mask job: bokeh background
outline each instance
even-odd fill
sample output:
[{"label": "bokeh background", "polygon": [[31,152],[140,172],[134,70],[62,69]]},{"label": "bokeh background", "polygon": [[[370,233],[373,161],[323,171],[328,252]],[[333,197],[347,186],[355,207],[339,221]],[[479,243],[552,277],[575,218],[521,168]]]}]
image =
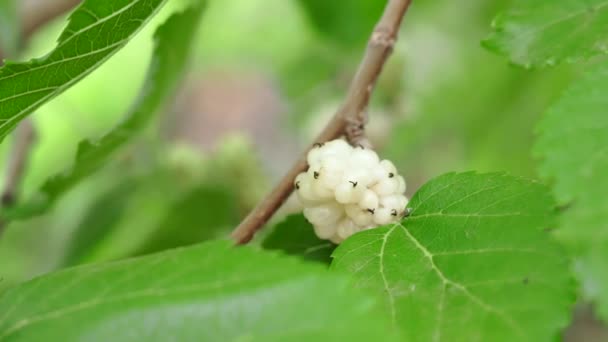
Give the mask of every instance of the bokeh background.
[{"label": "bokeh background", "polygon": [[[10,225],[0,240],[0,288],[66,266],[126,258],[226,235],[292,163],[302,147],[311,141],[340,104],[372,29],[383,8],[383,1],[263,0],[208,0],[190,67],[178,95],[135,142],[120,150],[108,165],[64,195],[48,214]],[[509,1],[465,0],[414,1],[405,19],[398,44],[381,77],[370,108],[369,138],[383,157],[392,159],[407,179],[409,195],[430,178],[449,171],[502,171],[535,178],[535,159],[531,153],[535,124],[547,106],[579,71],[570,65],[542,70],[527,70],[507,64],[506,60],[483,49],[479,43],[490,32],[492,19]],[[91,75],[32,115],[38,136],[20,196],[33,194],[48,177],[70,168],[79,140],[100,137],[121,121],[138,92],[149,62],[154,29],[173,11],[184,5],[184,1],[171,0],[149,25],[119,53]],[[32,36],[19,60],[40,56],[51,50],[67,20],[65,14],[45,24]],[[38,19],[48,8],[74,5],[74,0],[25,0],[20,3],[20,17],[25,21]],[[579,333],[601,336],[600,327],[587,317]],[[8,141],[0,146],[0,159],[4,165],[12,143]],[[275,219],[296,207],[290,202]]]}]

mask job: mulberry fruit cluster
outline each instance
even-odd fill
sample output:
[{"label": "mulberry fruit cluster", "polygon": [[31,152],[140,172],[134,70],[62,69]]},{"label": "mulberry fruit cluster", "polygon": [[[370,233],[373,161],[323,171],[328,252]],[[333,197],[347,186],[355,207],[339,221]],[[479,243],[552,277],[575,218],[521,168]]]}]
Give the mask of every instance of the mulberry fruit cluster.
[{"label": "mulberry fruit cluster", "polygon": [[307,154],[308,170],[298,175],[295,180],[296,193],[304,207],[303,214],[314,227],[315,233],[319,238],[338,243],[359,231],[398,221],[405,213],[408,200],[405,196],[406,185],[403,177],[399,175],[393,163],[388,160],[381,160],[373,150],[351,146],[343,140],[338,139],[322,144],[318,144]]}]

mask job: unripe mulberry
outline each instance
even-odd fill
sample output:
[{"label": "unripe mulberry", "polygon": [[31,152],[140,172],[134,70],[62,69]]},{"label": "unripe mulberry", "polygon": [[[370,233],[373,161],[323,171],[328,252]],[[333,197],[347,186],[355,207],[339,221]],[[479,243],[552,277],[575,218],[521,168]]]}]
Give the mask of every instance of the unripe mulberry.
[{"label": "unripe mulberry", "polygon": [[390,223],[399,221],[405,212],[408,200],[405,196],[406,185],[403,177],[399,175],[393,163],[387,160],[380,160],[377,154],[371,150],[351,146],[343,140],[339,139],[322,144],[317,144],[307,155],[309,169],[296,177],[295,184],[297,195],[304,207],[304,215],[313,226],[318,237],[338,243],[359,231]]}]

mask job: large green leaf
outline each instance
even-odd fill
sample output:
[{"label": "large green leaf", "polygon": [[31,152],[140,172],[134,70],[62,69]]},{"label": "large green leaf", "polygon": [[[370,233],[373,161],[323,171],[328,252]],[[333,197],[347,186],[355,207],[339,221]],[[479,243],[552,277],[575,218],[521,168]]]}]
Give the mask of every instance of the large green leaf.
[{"label": "large green leaf", "polygon": [[23,341],[47,340],[60,341],[270,341],[347,341],[393,340],[388,318],[377,311],[376,301],[351,288],[347,277],[328,273],[322,266],[302,263],[295,259],[246,247],[232,248],[229,242],[213,242],[119,262],[79,267],[41,277],[6,291],[0,298],[0,340]]},{"label": "large green leaf", "polygon": [[355,234],[336,249],[332,268],[351,272],[358,286],[375,291],[384,298],[385,307],[408,341],[549,341],[567,324],[574,299],[567,261],[558,246],[550,240],[544,229],[552,224],[553,202],[547,189],[538,183],[500,174],[453,173],[438,177],[422,187],[411,200],[412,215],[399,223]]},{"label": "large green leaf", "polygon": [[552,65],[564,61],[570,62],[608,52],[608,37],[606,33],[608,26],[608,0],[563,0],[559,1],[547,0],[517,0],[511,9],[495,18],[493,25],[495,32],[484,42],[485,46],[500,53],[508,55],[513,62],[527,66],[537,65],[541,66]]},{"label": "large green leaf", "polygon": [[[560,217],[560,229],[556,231],[557,236],[580,257],[578,271],[583,280],[583,288],[590,297],[598,300],[604,318],[608,320],[608,247],[608,189],[608,96],[608,63],[604,62],[593,69],[572,85],[547,112],[539,126],[539,135],[534,151],[542,160],[539,169],[541,176],[553,183],[553,190],[561,206],[565,209]],[[587,262],[595,266],[585,265]]]},{"label": "large green leaf", "polygon": [[[18,18],[17,3],[13,0],[0,0],[0,58],[4,58],[7,56],[14,56],[18,49],[20,33],[20,22]],[[0,59],[0,65],[4,64],[3,63],[2,59]]]},{"label": "large green leaf", "polygon": [[0,69],[0,141],[23,119],[42,104],[61,93],[91,72],[126,44],[162,6],[165,0],[110,0],[104,1],[86,0],[71,15],[67,26],[59,38],[57,47],[44,57],[26,62],[9,62]]},{"label": "large green leaf", "polygon": [[166,23],[159,27],[155,34],[155,48],[146,79],[139,96],[124,121],[98,141],[83,141],[79,145],[75,163],[70,171],[52,178],[43,184],[41,191],[28,201],[8,211],[3,216],[13,219],[24,218],[43,212],[62,194],[76,184],[82,179],[103,166],[111,155],[122,145],[130,140],[141,130],[172,96],[186,67],[191,48],[192,42],[195,36],[203,7],[201,2],[196,6],[182,13],[177,14],[168,19]]},{"label": "large green leaf", "polygon": [[281,250],[287,254],[299,256],[307,260],[329,263],[331,254],[335,248],[334,244],[328,241],[319,239],[314,232],[312,225],[306,220],[302,214],[295,214],[289,216],[274,227],[272,232],[265,238],[262,244],[262,248],[273,250]]}]

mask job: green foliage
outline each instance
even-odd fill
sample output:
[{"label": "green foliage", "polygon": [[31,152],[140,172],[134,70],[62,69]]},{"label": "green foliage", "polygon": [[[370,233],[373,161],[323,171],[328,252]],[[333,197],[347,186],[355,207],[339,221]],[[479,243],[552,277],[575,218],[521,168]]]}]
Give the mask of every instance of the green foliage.
[{"label": "green foliage", "polygon": [[91,72],[126,44],[147,22],[163,4],[164,0],[116,0],[100,2],[89,0],[82,3],[70,17],[69,23],[59,38],[57,47],[44,57],[21,63],[9,62],[0,69],[0,82],[4,85],[0,89],[0,141],[15,127],[18,122],[44,103],[61,93]]},{"label": "green foliage", "polygon": [[413,209],[411,216],[396,224],[358,233],[338,247],[333,255],[332,268],[351,272],[358,287],[365,288],[377,293],[384,298],[385,307],[408,341],[425,341],[446,339],[452,341],[486,340],[491,341],[551,341],[568,322],[570,310],[574,301],[571,282],[566,261],[560,249],[543,230],[551,226],[553,217],[553,202],[547,189],[538,183],[499,174],[452,173],[431,180],[414,195],[409,206]]},{"label": "green foliage", "polygon": [[[402,112],[403,118],[396,117],[383,153],[397,164],[414,190],[428,179],[450,170],[475,170],[483,172],[506,171],[512,174],[529,177],[535,177],[535,163],[529,152],[535,140],[531,131],[543,111],[568,83],[573,73],[570,65],[538,70],[527,70],[510,66],[501,58],[479,47],[478,40],[487,34],[489,20],[503,5],[493,2],[474,0],[464,6],[458,2],[442,1],[433,3],[434,8],[421,7],[421,2],[414,2],[399,37],[404,53],[401,74],[403,85],[394,100],[402,102],[401,106],[389,107],[390,113],[395,116]],[[375,112],[369,118],[372,124],[379,119]],[[398,48],[390,61],[400,57]],[[462,25],[462,18],[467,18],[467,25]],[[389,75],[383,73],[383,79]]]},{"label": "green foliage", "polygon": [[[121,146],[134,137],[153,117],[173,95],[176,88],[186,67],[192,43],[201,14],[203,6],[199,4],[194,8],[172,17],[158,29],[155,35],[155,48],[146,79],[139,96],[124,121],[98,141],[83,141],[79,145],[75,163],[72,169],[68,172],[55,176],[42,185],[40,193],[36,194],[31,200],[8,211],[3,217],[10,219],[20,219],[41,213],[54,203],[56,199],[84,178],[103,166],[111,155]],[[182,40],[184,44],[173,44],[178,39]]]},{"label": "green foliage", "polygon": [[336,246],[328,241],[320,240],[316,235],[311,224],[300,214],[295,214],[289,216],[274,227],[272,232],[265,238],[262,244],[263,248],[271,250],[280,250],[289,255],[301,256],[304,260],[317,261],[327,263],[331,260],[330,256]]},{"label": "green foliage", "polygon": [[495,18],[493,25],[495,31],[489,38],[484,41],[484,45],[490,49],[509,56],[512,62],[526,66],[550,66],[564,61],[572,62],[599,54],[604,54],[608,52],[608,39],[605,33],[608,22],[608,3],[604,0],[564,0],[560,1],[544,0],[518,0],[513,4],[512,8]]},{"label": "green foliage", "polygon": [[[0,53],[4,55],[3,59],[7,56],[14,56],[17,52],[19,46],[20,30],[20,24],[17,13],[17,3],[13,0],[0,0]],[[2,65],[2,61],[0,59],[0,65]]]},{"label": "green foliage", "polygon": [[135,182],[131,177],[121,182],[105,193],[97,200],[79,225],[79,228],[71,236],[70,240],[67,245],[62,264],[66,266],[78,264],[105,236],[115,225],[124,214],[126,208],[125,204],[127,197],[132,191]]},{"label": "green foliage", "polygon": [[318,30],[329,38],[335,43],[348,47],[356,46],[358,48],[362,47],[367,40],[386,3],[383,1],[370,0],[349,2],[346,6],[344,2],[317,0],[298,0],[301,4]]},{"label": "green foliage", "polygon": [[[261,247],[232,248],[228,241],[202,241],[227,238],[230,230],[256,205],[278,175],[267,171],[286,169],[289,156],[264,156],[265,165],[260,166],[259,150],[284,141],[258,133],[267,122],[238,125],[231,109],[246,104],[257,110],[297,113],[290,137],[316,134],[341,99],[385,1],[243,0],[210,2],[200,26],[202,3],[198,0],[170,1],[137,38],[95,73],[56,100],[39,107],[80,80],[125,45],[163,5],[164,0],[87,0],[71,17],[57,47],[46,56],[27,63],[11,63],[0,70],[0,140],[35,108],[39,137],[15,207],[0,212],[0,220],[16,220],[0,241],[0,340],[255,340],[300,341],[370,340],[543,341],[556,339],[569,322],[575,294],[572,273],[579,277],[584,300],[592,300],[601,317],[608,319],[608,209],[607,194],[608,154],[607,122],[608,63],[601,63],[564,93],[544,116],[534,154],[541,158],[540,176],[553,187],[557,205],[543,184],[501,174],[451,173],[427,182],[411,199],[412,215],[397,224],[357,233],[338,247],[318,239],[303,215],[290,215],[261,238]],[[525,66],[543,66],[586,59],[608,51],[603,33],[608,16],[605,0],[574,1],[516,0],[507,8],[505,2],[438,0],[413,4],[392,55],[374,92],[366,133],[383,156],[393,160],[407,177],[410,192],[445,170],[503,170],[532,177],[536,169],[529,151],[535,140],[531,129],[540,115],[578,71],[577,65],[533,69],[516,68],[478,46],[496,12],[495,31],[483,44]],[[245,92],[234,97],[232,82],[212,89],[217,98],[195,96],[220,74],[237,75],[242,72],[263,89],[256,98]],[[17,22],[12,1],[0,0],[0,48],[5,55],[14,56]],[[202,125],[226,132],[216,141],[189,147],[170,127],[188,127],[188,138]],[[33,37],[28,57],[53,48],[47,42],[62,29],[59,25]],[[190,6],[186,11],[173,16],[155,32],[153,54],[149,34],[172,12]],[[183,102],[177,88],[187,70],[188,85]],[[165,115],[148,135],[142,133],[162,110]],[[136,100],[131,101],[150,58],[147,76]],[[228,131],[237,126],[243,130],[236,138]],[[552,241],[557,237],[570,256]],[[255,139],[242,138],[251,130]],[[194,68],[187,69],[190,54]]]},{"label": "green foliage", "polygon": [[194,188],[182,195],[170,209],[166,216],[142,245],[134,254],[138,255],[161,251],[169,248],[188,245],[216,238],[225,238],[230,230],[238,223],[239,219],[233,196],[224,189],[205,184]]},{"label": "green foliage", "polygon": [[210,183],[205,179],[204,167],[190,162],[161,160],[144,167],[148,171],[122,175],[125,178],[114,184],[99,197],[88,210],[73,232],[69,234],[68,251],[63,258],[62,265],[72,265],[120,259],[193,244],[214,238],[222,238],[228,235],[228,230],[238,223],[240,216],[234,194],[224,183]]},{"label": "green foliage", "polygon": [[232,340],[271,341],[348,340],[352,341],[393,340],[386,318],[375,310],[375,301],[352,289],[345,277],[325,273],[322,266],[303,264],[294,259],[245,248],[232,248],[228,242],[214,242],[119,262],[75,268],[38,278],[9,290],[0,296],[0,338],[15,341],[50,340],[69,340],[124,341],[141,340],[152,341],[185,340],[226,341]]},{"label": "green foliage", "polygon": [[605,196],[608,192],[608,106],[608,63],[604,62],[589,70],[581,79],[574,82],[546,113],[539,126],[539,135],[534,151],[542,160],[538,171],[545,179],[553,184],[554,193],[564,210],[560,217],[559,230],[555,233],[580,258],[577,265],[586,294],[597,301],[604,318],[608,319],[608,248],[608,200]]}]

